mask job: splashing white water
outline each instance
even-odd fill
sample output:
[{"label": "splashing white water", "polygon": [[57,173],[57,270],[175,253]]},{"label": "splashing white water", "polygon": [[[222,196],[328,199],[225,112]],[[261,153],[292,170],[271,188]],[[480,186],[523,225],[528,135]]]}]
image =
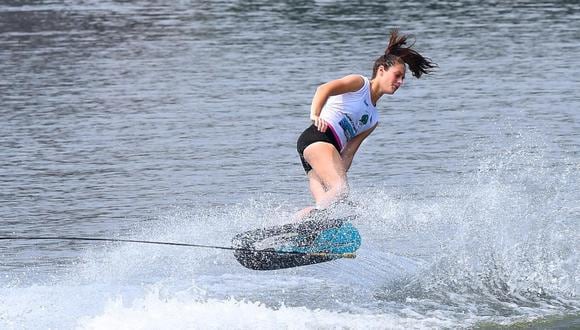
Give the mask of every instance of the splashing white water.
[{"label": "splashing white water", "polygon": [[[128,244],[99,246],[88,250],[78,263],[30,286],[11,281],[0,289],[0,323],[3,328],[73,328],[102,329],[120,327],[131,329],[176,328],[335,328],[448,328],[477,325],[482,323],[507,324],[555,315],[579,315],[580,305],[577,295],[579,283],[577,189],[579,168],[571,161],[552,166],[541,149],[525,141],[482,161],[479,170],[453,184],[428,188],[428,193],[392,189],[388,190],[359,191],[353,194],[360,215],[356,224],[364,239],[357,259],[271,272],[252,272],[238,265],[230,253],[216,250],[134,245]],[[135,231],[134,238],[141,239],[227,245],[235,233],[255,227],[275,224],[289,218],[295,209],[270,196],[235,206],[178,208],[159,217],[160,221]]]}]

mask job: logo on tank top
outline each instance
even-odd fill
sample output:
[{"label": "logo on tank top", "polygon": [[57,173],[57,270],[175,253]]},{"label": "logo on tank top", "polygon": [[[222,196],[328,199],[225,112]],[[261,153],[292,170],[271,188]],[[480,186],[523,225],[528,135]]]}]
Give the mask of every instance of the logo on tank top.
[{"label": "logo on tank top", "polygon": [[348,115],[346,115],[340,120],[339,124],[340,126],[343,130],[347,141],[350,141],[353,137],[357,135],[357,133],[354,127],[353,123],[351,119]]},{"label": "logo on tank top", "polygon": [[360,119],[359,121],[362,125],[366,125],[367,124],[369,120],[369,116],[368,114],[364,114]]}]

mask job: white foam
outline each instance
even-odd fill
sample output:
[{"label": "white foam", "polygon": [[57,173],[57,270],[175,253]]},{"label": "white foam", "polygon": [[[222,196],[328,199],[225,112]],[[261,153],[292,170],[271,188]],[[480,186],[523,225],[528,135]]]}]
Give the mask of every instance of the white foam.
[{"label": "white foam", "polygon": [[[417,198],[412,192],[369,191],[360,193],[362,215],[355,224],[363,236],[363,244],[356,259],[272,272],[251,272],[237,264],[229,251],[189,250],[172,247],[121,245],[97,247],[86,254],[82,262],[44,286],[0,288],[0,328],[147,329],[174,328],[181,329],[366,328],[452,328],[474,326],[486,322],[505,324],[556,315],[576,315],[580,309],[578,297],[578,233],[576,187],[577,171],[564,171],[538,165],[538,158],[516,153],[495,165],[492,161],[482,164],[483,170],[473,178],[434,190],[432,195]],[[268,200],[227,208],[180,210],[166,215],[160,225],[144,228],[136,238],[142,239],[226,245],[234,233],[251,228],[273,224],[280,219],[287,219],[292,212],[275,207],[277,201]]]},{"label": "white foam", "polygon": [[365,313],[359,314],[331,311],[319,309],[313,310],[303,307],[285,307],[275,308],[269,307],[259,302],[239,301],[234,299],[222,300],[211,299],[206,301],[186,300],[175,298],[164,299],[154,292],[150,292],[146,297],[127,303],[121,296],[108,302],[102,314],[92,317],[86,317],[78,321],[78,326],[83,329],[237,329],[281,329],[341,328],[356,329],[415,328],[448,327],[459,325],[444,317],[427,316],[409,311],[407,316]]}]

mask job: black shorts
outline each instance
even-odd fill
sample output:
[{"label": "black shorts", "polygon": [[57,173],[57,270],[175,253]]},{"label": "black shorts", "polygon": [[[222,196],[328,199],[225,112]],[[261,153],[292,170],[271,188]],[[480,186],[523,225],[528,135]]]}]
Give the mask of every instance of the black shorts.
[{"label": "black shorts", "polygon": [[312,168],[304,158],[304,150],[310,145],[316,142],[324,142],[332,144],[340,153],[340,147],[331,129],[329,128],[323,133],[319,131],[315,125],[311,125],[302,133],[298,139],[297,144],[297,150],[299,154],[304,170],[308,173]]}]

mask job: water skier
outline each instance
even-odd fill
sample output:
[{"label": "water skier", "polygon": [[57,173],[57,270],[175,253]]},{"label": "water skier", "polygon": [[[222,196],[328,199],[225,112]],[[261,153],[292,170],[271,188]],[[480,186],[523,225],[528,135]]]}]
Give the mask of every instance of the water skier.
[{"label": "water skier", "polygon": [[401,86],[405,78],[407,65],[415,78],[430,73],[437,65],[413,49],[412,45],[407,45],[408,36],[399,34],[397,30],[392,30],[389,42],[384,54],[375,60],[371,80],[364,76],[354,74],[322,84],[317,88],[311,104],[310,117],[313,123],[300,136],[297,142],[297,149],[303,166],[309,180],[309,188],[317,206],[305,208],[296,215],[300,219],[314,209],[323,209],[338,201],[347,197],[349,191],[347,177],[347,173],[354,157],[361,144],[377,126],[380,117],[375,105],[384,94],[393,95]]}]

